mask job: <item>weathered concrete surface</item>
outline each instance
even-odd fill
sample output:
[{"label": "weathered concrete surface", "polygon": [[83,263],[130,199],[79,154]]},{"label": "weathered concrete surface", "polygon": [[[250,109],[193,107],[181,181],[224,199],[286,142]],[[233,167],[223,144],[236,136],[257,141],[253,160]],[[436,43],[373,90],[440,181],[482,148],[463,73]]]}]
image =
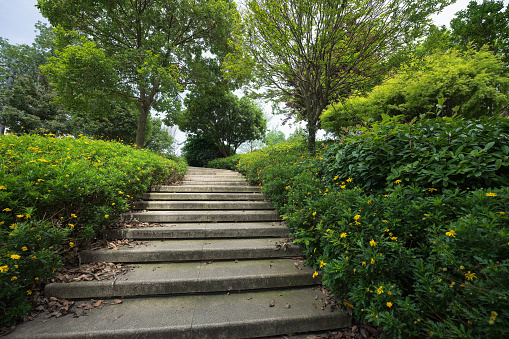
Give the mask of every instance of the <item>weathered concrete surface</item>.
[{"label": "weathered concrete surface", "polygon": [[280,222],[241,222],[237,223],[183,223],[165,224],[161,226],[136,228],[113,229],[105,231],[105,237],[108,239],[136,239],[140,240],[159,239],[198,239],[221,238],[244,238],[267,237],[288,237],[289,231],[288,227]]},{"label": "weathered concrete surface", "polygon": [[229,201],[231,200],[236,201],[240,201],[244,200],[249,201],[254,201],[265,200],[266,198],[263,194],[255,192],[251,193],[183,193],[159,193],[146,193],[142,196],[144,200],[152,200],[165,201],[169,200],[176,201],[201,201],[199,200],[208,201]]},{"label": "weathered concrete surface", "polygon": [[151,189],[152,192],[166,192],[171,193],[190,192],[194,193],[201,192],[228,193],[242,193],[253,192],[260,193],[262,188],[250,186],[226,186],[222,185],[206,186],[187,185],[185,186],[156,186]]},{"label": "weathered concrete surface", "polygon": [[258,201],[184,201],[186,202],[178,201],[139,201],[134,204],[135,209],[160,210],[182,210],[180,211],[189,210],[273,210],[274,208],[272,202]]},{"label": "weathered concrete surface", "polygon": [[[321,301],[325,297],[319,290],[311,288],[223,294],[124,299],[121,304],[107,305],[105,300],[102,307],[90,310],[87,316],[74,318],[70,315],[45,321],[44,317],[40,317],[19,327],[5,338],[41,339],[100,338],[114,339],[119,338],[251,338],[269,336],[278,333],[294,333],[346,327],[351,325],[350,316],[345,312],[337,310],[333,312],[320,309]],[[275,303],[274,307],[268,306],[273,299]]]},{"label": "weathered concrete surface", "polygon": [[203,211],[198,210],[196,211],[154,211],[140,212],[124,215],[128,218],[132,217],[141,222],[166,223],[202,222],[240,222],[275,221],[279,221],[280,219],[279,215],[273,210],[225,210]]},{"label": "weathered concrete surface", "polygon": [[71,299],[104,298],[142,296],[171,295],[193,293],[230,291],[308,286],[314,286],[319,279],[312,277],[314,270],[304,266],[304,260],[282,259],[274,259],[272,260],[250,260],[182,263],[161,263],[136,265],[132,270],[123,275],[116,276],[115,280],[87,281],[68,283],[53,283],[46,286],[44,296]]},{"label": "weathered concrete surface", "polygon": [[285,249],[278,249],[277,245],[286,240],[280,239],[268,238],[270,239],[239,239],[231,240],[227,239],[191,240],[179,240],[153,241],[147,242],[143,245],[138,245],[133,248],[125,247],[121,247],[116,250],[105,249],[81,251],[80,255],[82,263],[101,262],[115,262],[130,263],[153,262],[195,261],[208,260],[225,260],[265,258],[288,257],[300,256],[302,253],[298,245],[291,244]]}]

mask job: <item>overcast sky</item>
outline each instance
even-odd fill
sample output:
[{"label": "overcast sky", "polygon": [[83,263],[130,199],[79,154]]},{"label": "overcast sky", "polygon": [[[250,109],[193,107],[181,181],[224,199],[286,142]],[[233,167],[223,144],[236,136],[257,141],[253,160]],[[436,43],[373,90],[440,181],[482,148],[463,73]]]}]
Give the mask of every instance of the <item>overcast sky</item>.
[{"label": "overcast sky", "polygon": [[[38,21],[48,22],[39,12],[35,6],[38,0],[0,0],[0,37],[7,39],[10,44],[32,44],[36,35],[34,24]],[[441,13],[432,17],[436,25],[440,26],[444,25],[448,26],[455,13],[466,8],[470,0],[459,0],[454,4],[449,6]],[[271,119],[269,128],[277,128],[282,130],[287,136],[291,133],[292,129],[287,126],[281,127],[279,117],[275,117]],[[504,4],[508,4],[509,0],[504,0]],[[183,135],[178,135],[179,139],[183,139]],[[481,0],[476,1],[481,3]]]}]

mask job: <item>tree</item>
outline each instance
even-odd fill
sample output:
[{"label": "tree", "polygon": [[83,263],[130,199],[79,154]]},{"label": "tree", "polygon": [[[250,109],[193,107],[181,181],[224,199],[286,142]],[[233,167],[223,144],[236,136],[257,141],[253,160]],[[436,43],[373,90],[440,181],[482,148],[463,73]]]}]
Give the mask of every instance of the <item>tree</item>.
[{"label": "tree", "polygon": [[194,166],[203,167],[210,161],[223,156],[216,144],[209,139],[196,135],[188,136],[182,149],[183,156],[186,158],[187,162],[190,166]]},{"label": "tree", "polygon": [[478,53],[472,48],[462,51],[455,49],[451,49],[446,52],[440,50],[428,57],[414,60],[411,66],[403,66],[391,77],[378,86],[367,96],[353,96],[347,100],[330,105],[321,117],[323,127],[330,132],[339,133],[342,128],[360,123],[366,118],[380,120],[383,114],[391,116],[404,114],[406,122],[429,112],[436,113],[438,100],[443,99],[445,103],[439,112],[441,116],[451,116],[457,113],[465,118],[476,118],[482,116],[495,116],[503,113],[509,100],[509,76],[500,57],[495,55],[484,46]]},{"label": "tree", "polygon": [[274,146],[281,143],[285,142],[286,140],[285,134],[281,131],[280,130],[272,129],[266,133],[264,140],[267,146]]},{"label": "tree", "polygon": [[139,106],[139,117],[136,138],[136,145],[143,148],[148,115],[151,107],[168,113],[174,109],[177,94],[193,76],[193,70],[188,66],[204,60],[203,51],[209,51],[214,54],[223,54],[229,33],[237,15],[235,3],[231,0],[178,0],[174,1],[152,0],[112,1],[106,0],[38,0],[38,8],[54,27],[59,26],[57,40],[59,49],[44,70],[52,78],[61,99],[70,110],[99,111],[116,99],[125,104],[135,100]]},{"label": "tree", "polygon": [[450,23],[452,31],[451,38],[453,43],[466,48],[471,42],[478,50],[484,45],[489,45],[490,50],[502,55],[505,62],[509,63],[509,3],[504,11],[504,1],[486,0],[479,4],[475,1],[470,1],[466,10],[459,11]]},{"label": "tree", "polygon": [[225,68],[230,73],[254,77],[259,85],[267,89],[263,96],[268,99],[276,99],[289,105],[290,111],[298,120],[304,120],[307,124],[309,150],[314,151],[316,133],[320,125],[320,115],[330,102],[349,95],[353,90],[368,89],[377,82],[392,64],[398,62],[402,52],[415,38],[420,36],[429,15],[442,9],[450,0],[427,0],[423,1],[403,0],[380,1],[366,0],[344,1],[314,0],[249,0],[243,16],[243,28],[235,36],[236,51],[230,54]]},{"label": "tree", "polygon": [[2,106],[0,113],[3,122],[13,133],[49,133],[60,134],[69,133],[69,112],[65,111],[62,106],[55,102],[57,96],[47,77],[39,71],[39,67],[46,62],[46,58],[53,55],[55,36],[50,27],[39,22],[35,26],[39,32],[32,46],[26,45],[10,45],[7,40],[0,39],[0,63],[8,66],[0,68],[0,102]]},{"label": "tree", "polygon": [[225,92],[214,87],[203,86],[197,92],[191,92],[187,97],[185,101],[186,109],[183,113],[180,119],[179,126],[181,130],[195,134],[213,141],[220,150],[224,157],[230,156],[232,151],[236,152],[237,148],[244,142],[261,138],[265,134],[266,126],[266,121],[263,117],[263,110],[246,96],[240,99],[231,92]]}]

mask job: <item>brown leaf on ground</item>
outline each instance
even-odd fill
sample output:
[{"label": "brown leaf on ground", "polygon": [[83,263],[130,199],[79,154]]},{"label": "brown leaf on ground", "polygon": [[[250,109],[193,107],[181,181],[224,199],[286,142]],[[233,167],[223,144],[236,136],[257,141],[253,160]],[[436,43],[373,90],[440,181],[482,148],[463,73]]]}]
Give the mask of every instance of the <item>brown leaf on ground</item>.
[{"label": "brown leaf on ground", "polygon": [[284,307],[285,309],[289,309],[291,306],[288,302]]},{"label": "brown leaf on ground", "polygon": [[73,267],[69,266],[57,273],[54,277],[49,279],[49,282],[66,283],[76,281],[107,280],[114,279],[119,275],[124,275],[133,268],[133,266],[117,263],[118,264],[113,263],[99,262],[100,263],[82,264],[81,267]]},{"label": "brown leaf on ground", "polygon": [[273,298],[269,304],[269,307],[274,307],[275,305],[275,301]]}]

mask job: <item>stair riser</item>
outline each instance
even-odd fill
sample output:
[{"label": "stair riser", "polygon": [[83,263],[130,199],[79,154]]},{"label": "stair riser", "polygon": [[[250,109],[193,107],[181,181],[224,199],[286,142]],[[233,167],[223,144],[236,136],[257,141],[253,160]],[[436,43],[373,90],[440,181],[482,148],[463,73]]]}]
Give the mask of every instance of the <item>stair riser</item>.
[{"label": "stair riser", "polygon": [[280,221],[279,217],[276,213],[272,214],[261,214],[239,215],[231,215],[227,214],[221,215],[160,215],[151,215],[147,213],[132,215],[141,222],[164,223],[176,223],[199,222],[245,222],[268,221]]},{"label": "stair riser", "polygon": [[203,229],[170,230],[147,230],[141,229],[119,230],[112,230],[104,232],[107,239],[130,239],[143,240],[166,239],[200,239],[223,238],[244,238],[267,237],[277,237],[284,238],[289,236],[289,232],[288,228],[279,228],[269,229],[265,228],[261,229],[234,229],[214,230],[201,228]]},{"label": "stair riser", "polygon": [[244,201],[254,201],[265,200],[266,198],[263,194],[255,193],[245,193],[247,194],[239,193],[178,193],[147,193],[143,195],[143,200],[172,201]]},{"label": "stair riser", "polygon": [[220,201],[222,202],[202,202],[198,201],[180,202],[149,201],[141,201],[134,204],[134,208],[140,210],[171,210],[175,211],[180,210],[273,210],[274,208],[273,204],[269,202],[249,202],[244,201],[228,202]]},{"label": "stair riser", "polygon": [[219,181],[221,180],[213,181],[198,181],[192,180],[194,181],[187,181],[185,180],[181,182],[181,185],[185,186],[194,185],[196,186],[201,185],[208,186],[212,185],[219,186],[248,186],[248,182],[246,181]]},{"label": "stair riser", "polygon": [[260,193],[261,191],[260,187],[244,186],[194,186],[191,185],[187,186],[158,186],[151,189],[152,192],[165,193]]},{"label": "stair riser", "polygon": [[182,179],[185,181],[215,181],[236,182],[245,182],[246,180],[244,177],[240,176],[211,176],[191,175],[187,175]]},{"label": "stair riser", "polygon": [[92,251],[84,251],[80,253],[81,263],[106,262],[129,263],[171,262],[201,261],[218,260],[255,259],[267,259],[274,258],[295,257],[303,254],[298,247],[289,247],[286,251],[280,250],[277,251],[272,248],[250,249],[239,249],[227,250],[223,249],[201,250],[192,250],[166,251],[162,250],[156,251],[147,251],[134,253],[130,253],[125,251],[110,251],[106,252]]},{"label": "stair riser", "polygon": [[191,281],[187,280],[162,282],[147,282],[141,283],[137,282],[121,281],[105,280],[101,284],[86,282],[79,282],[71,284],[50,284],[45,287],[45,297],[51,297],[71,299],[108,298],[165,295],[217,292],[238,291],[294,287],[315,286],[318,280],[312,278],[311,274],[300,274],[297,271],[294,275],[265,277],[259,277],[230,280],[219,279],[213,280],[197,280]]}]

